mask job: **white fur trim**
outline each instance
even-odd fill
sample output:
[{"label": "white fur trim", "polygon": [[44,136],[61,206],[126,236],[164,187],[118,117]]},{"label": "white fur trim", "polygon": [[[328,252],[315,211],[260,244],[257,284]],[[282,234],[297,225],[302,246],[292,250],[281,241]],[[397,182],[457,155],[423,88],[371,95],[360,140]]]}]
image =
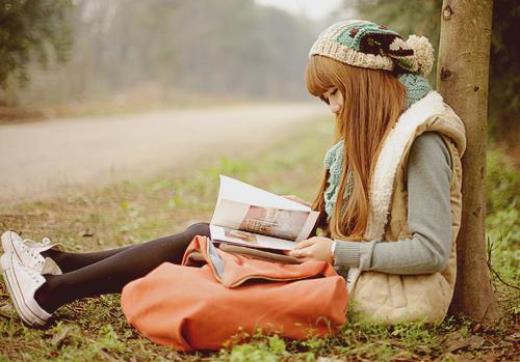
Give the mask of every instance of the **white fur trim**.
[{"label": "white fur trim", "polygon": [[384,235],[384,229],[387,222],[393,188],[394,180],[399,163],[403,155],[405,147],[408,143],[411,137],[414,137],[417,127],[423,123],[430,117],[436,114],[444,112],[444,105],[442,97],[437,91],[430,91],[426,96],[409,107],[399,118],[396,124],[385,139],[376,163],[369,193],[370,210],[365,238],[368,240],[381,240]]}]

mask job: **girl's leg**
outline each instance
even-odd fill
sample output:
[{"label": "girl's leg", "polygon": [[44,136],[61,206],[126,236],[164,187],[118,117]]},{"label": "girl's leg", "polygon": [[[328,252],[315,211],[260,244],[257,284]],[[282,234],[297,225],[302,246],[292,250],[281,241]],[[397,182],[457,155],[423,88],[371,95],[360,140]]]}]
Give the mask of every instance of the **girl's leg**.
[{"label": "girl's leg", "polygon": [[184,232],[133,246],[77,270],[60,275],[51,275],[45,276],[47,282],[36,291],[35,298],[42,308],[51,313],[61,306],[78,299],[112,293],[119,293],[128,282],[144,276],[163,262],[172,262],[177,264],[181,262],[186,248],[195,235],[209,236],[209,225],[205,223],[199,223],[190,226]]},{"label": "girl's leg", "polygon": [[129,249],[138,245],[131,245],[114,249],[85,253],[73,253],[62,251],[55,249],[49,249],[40,253],[44,257],[49,257],[54,260],[63,272],[66,273],[79,269],[102,260],[118,253]]},{"label": "girl's leg", "polygon": [[65,273],[71,272],[97,262],[121,252],[137,246],[139,245],[131,245],[113,249],[84,253],[74,253],[62,251],[55,249],[49,249],[41,253],[42,256],[49,257],[54,260],[61,270]]}]

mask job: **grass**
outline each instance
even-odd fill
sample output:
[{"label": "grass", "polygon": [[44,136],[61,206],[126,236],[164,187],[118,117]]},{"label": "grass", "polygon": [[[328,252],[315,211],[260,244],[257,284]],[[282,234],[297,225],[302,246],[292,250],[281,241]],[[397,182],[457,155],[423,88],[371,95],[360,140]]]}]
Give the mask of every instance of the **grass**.
[{"label": "grass", "polygon": [[[0,282],[0,360],[124,360],[147,361],[176,360],[267,361],[290,360],[312,361],[359,360],[439,360],[446,361],[471,359],[510,360],[518,358],[514,343],[518,341],[518,326],[520,311],[518,291],[494,278],[504,317],[494,328],[487,328],[463,319],[451,317],[438,327],[410,324],[387,327],[367,324],[355,316],[348,316],[351,320],[337,335],[326,338],[313,338],[303,341],[290,341],[277,336],[252,335],[240,344],[212,353],[203,352],[183,354],[153,343],[142,337],[128,325],[120,309],[119,296],[113,295],[80,301],[61,308],[47,329],[30,329],[21,324],[10,303],[4,285]],[[331,140],[330,125],[327,121],[320,120],[308,128],[296,131],[288,140],[258,154],[223,159],[210,165],[183,171],[179,174],[167,173],[146,181],[128,181],[93,192],[82,192],[42,202],[0,206],[0,228],[23,231],[24,236],[37,239],[47,235],[61,242],[67,250],[78,252],[127,245],[177,232],[193,220],[209,220],[218,190],[218,174],[226,174],[281,194],[295,194],[310,201],[321,174],[322,156]],[[493,205],[488,221],[494,231],[488,235],[493,248],[494,270],[506,283],[518,285],[518,241],[514,241],[519,229],[517,191],[518,172],[511,169],[501,154],[493,154],[488,163],[489,179],[500,192],[500,202]]]}]

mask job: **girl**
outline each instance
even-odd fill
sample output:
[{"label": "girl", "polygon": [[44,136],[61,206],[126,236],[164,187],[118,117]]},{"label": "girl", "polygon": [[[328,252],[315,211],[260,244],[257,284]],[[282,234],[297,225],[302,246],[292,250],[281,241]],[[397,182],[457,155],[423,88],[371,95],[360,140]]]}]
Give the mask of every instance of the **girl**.
[{"label": "girl", "polygon": [[[347,279],[351,304],[365,316],[374,320],[390,323],[415,320],[440,322],[445,316],[453,294],[456,266],[455,243],[461,221],[461,190],[462,172],[460,159],[465,149],[464,125],[436,91],[432,91],[425,77],[430,72],[433,62],[433,49],[426,38],[411,35],[406,42],[397,32],[367,21],[350,20],[334,24],[321,33],[311,49],[305,76],[308,91],[328,104],[336,119],[336,141],[325,156],[323,178],[313,205],[321,214],[319,225],[324,231],[323,236],[315,236],[298,244],[289,254],[302,260],[317,259],[331,262]],[[138,245],[112,250],[81,254],[59,251],[48,241],[38,244],[23,240],[13,232],[5,232],[1,241],[5,252],[0,259],[3,274],[14,304],[23,321],[30,325],[43,325],[57,308],[72,301],[107,293],[119,293],[125,284],[145,275],[163,262],[180,263],[185,249],[195,235],[209,235],[208,224],[202,223],[190,226],[182,233]]]}]

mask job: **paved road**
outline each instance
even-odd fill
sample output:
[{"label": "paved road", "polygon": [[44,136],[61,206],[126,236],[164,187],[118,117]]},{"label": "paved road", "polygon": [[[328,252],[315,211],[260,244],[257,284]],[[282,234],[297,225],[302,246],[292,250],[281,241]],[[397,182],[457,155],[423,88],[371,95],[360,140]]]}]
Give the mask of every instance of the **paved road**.
[{"label": "paved road", "polygon": [[9,203],[55,195],[79,187],[105,184],[123,179],[147,176],[162,170],[186,167],[189,163],[201,158],[215,158],[224,155],[240,154],[266,147],[270,142],[287,136],[288,132],[318,116],[326,115],[326,110],[318,105],[304,104],[287,104],[283,105],[259,105],[197,110],[179,110],[138,115],[95,118],[65,119],[34,123],[0,126],[0,203]]}]

